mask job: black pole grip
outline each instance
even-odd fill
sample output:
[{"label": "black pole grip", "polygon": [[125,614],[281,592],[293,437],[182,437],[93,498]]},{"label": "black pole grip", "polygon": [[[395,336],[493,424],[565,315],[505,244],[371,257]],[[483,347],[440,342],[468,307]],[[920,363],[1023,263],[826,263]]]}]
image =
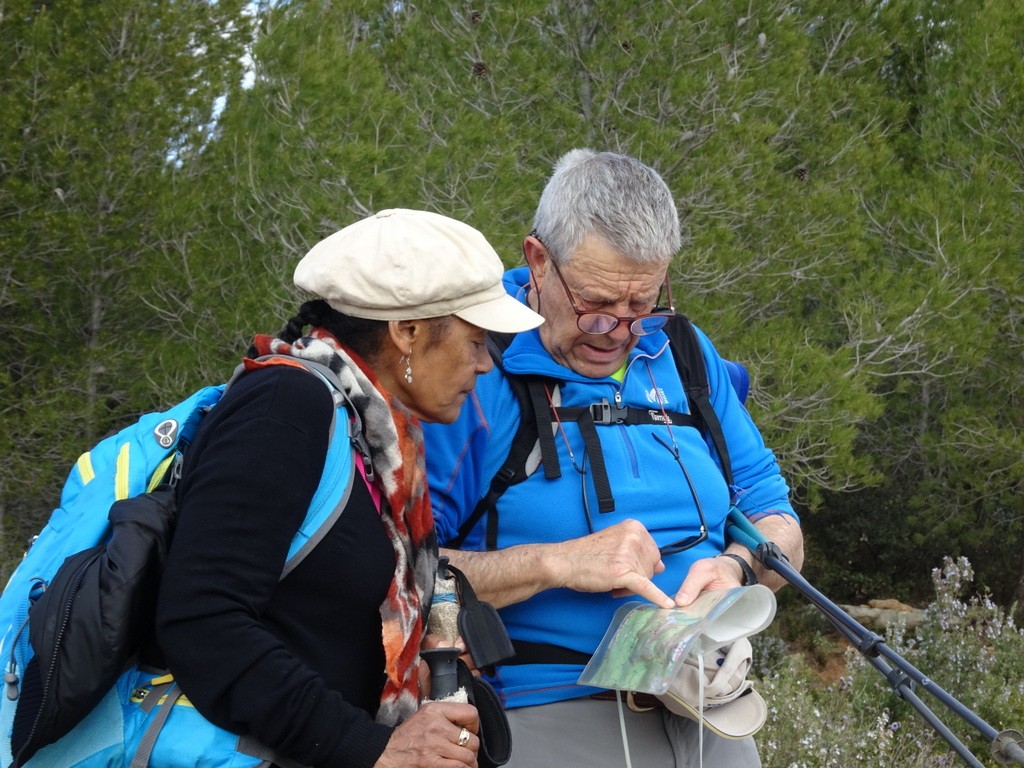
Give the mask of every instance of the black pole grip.
[{"label": "black pole grip", "polygon": [[447,698],[455,693],[458,689],[457,661],[461,651],[455,647],[440,647],[421,651],[421,656],[428,665],[431,677],[430,692],[428,698],[432,700],[439,700]]}]

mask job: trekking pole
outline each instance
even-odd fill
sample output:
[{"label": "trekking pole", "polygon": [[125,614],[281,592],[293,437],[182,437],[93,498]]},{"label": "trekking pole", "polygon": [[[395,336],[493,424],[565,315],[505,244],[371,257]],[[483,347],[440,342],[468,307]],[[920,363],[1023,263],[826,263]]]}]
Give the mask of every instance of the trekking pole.
[{"label": "trekking pole", "polygon": [[428,631],[448,642],[445,646],[421,650],[421,658],[429,665],[431,684],[428,698],[434,700],[443,700],[454,696],[459,689],[457,661],[461,651],[454,645],[457,633],[457,620],[460,609],[455,583],[449,571],[447,557],[440,557],[438,563],[428,623]]},{"label": "trekking pole", "polygon": [[1024,735],[1015,730],[998,731],[887,646],[883,639],[860,624],[806,581],[790,564],[777,545],[769,540],[737,509],[733,508],[729,514],[727,533],[730,538],[748,549],[763,566],[777,573],[809,600],[887,680],[896,693],[910,704],[968,765],[983,768],[981,763],[913,691],[915,684],[933,696],[987,739],[994,758],[1002,765],[1024,765]]}]

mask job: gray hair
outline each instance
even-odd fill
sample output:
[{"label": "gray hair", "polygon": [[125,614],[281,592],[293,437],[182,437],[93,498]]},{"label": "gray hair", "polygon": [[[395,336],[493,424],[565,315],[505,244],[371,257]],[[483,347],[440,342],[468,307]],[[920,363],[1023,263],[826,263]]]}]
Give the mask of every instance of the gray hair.
[{"label": "gray hair", "polygon": [[557,263],[563,264],[589,234],[595,234],[615,250],[639,263],[668,262],[679,249],[681,242],[679,218],[671,192],[659,174],[635,158],[611,152],[599,152],[589,149],[572,149],[558,160],[541,196],[534,220],[534,229]]}]

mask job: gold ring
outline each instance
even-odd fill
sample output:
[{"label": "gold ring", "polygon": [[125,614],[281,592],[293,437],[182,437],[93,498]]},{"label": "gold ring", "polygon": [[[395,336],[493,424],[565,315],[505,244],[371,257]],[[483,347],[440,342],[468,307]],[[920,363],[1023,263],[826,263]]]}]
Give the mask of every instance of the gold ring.
[{"label": "gold ring", "polygon": [[457,742],[460,747],[465,747],[469,741],[471,736],[470,732],[467,728],[463,727],[460,732]]}]

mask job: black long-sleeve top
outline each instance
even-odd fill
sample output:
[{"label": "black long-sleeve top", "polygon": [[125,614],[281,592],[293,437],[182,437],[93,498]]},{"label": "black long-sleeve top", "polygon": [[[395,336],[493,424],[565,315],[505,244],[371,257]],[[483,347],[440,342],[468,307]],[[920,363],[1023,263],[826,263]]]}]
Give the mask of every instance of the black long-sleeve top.
[{"label": "black long-sleeve top", "polygon": [[395,564],[393,551],[370,495],[358,472],[348,506],[327,535],[285,579],[279,580],[291,540],[304,518],[324,466],[334,405],[327,387],[316,377],[284,365],[243,374],[204,419],[187,454],[180,490],[179,516],[159,596],[156,636],[169,668],[188,698],[208,720],[233,732],[251,734],[265,745],[305,765],[329,768],[372,767],[382,752],[393,729],[373,722],[385,678],[379,607],[392,580]]}]

